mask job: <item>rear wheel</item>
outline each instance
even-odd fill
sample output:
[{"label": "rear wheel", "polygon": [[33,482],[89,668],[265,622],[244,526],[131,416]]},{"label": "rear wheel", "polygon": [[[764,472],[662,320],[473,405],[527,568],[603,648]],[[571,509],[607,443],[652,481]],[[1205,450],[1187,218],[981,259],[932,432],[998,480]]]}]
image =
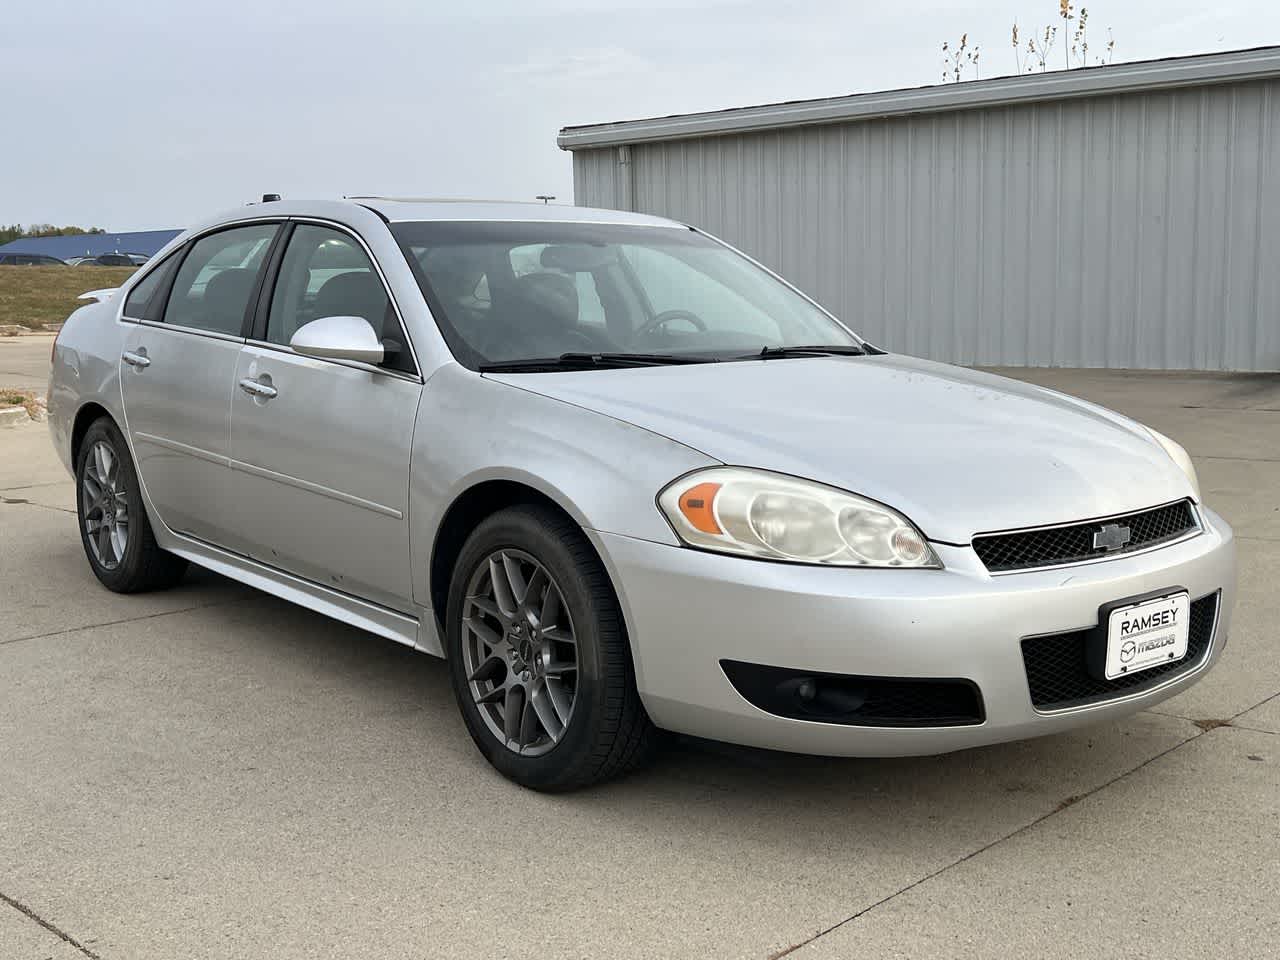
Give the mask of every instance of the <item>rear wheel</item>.
[{"label": "rear wheel", "polygon": [[652,755],[658,735],[639,701],[629,649],[617,601],[600,562],[579,529],[566,518],[544,507],[520,506],[498,512],[481,523],[464,545],[453,573],[448,601],[446,642],[454,690],[470,734],[485,757],[508,778],[534,789],[553,791],[577,788],[627,772]]},{"label": "rear wheel", "polygon": [[123,436],[113,422],[103,416],[89,427],[81,443],[76,463],[77,507],[82,544],[93,572],[104,585],[113,591],[127,593],[168,587],[179,581],[188,566],[185,560],[163,550],[156,544],[141,499],[140,485]]}]

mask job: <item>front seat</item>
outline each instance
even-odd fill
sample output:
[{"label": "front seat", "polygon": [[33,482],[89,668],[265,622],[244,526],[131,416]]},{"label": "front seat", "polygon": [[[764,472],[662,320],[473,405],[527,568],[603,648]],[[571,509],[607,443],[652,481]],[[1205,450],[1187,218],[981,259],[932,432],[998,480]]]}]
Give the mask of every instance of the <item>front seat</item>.
[{"label": "front seat", "polygon": [[221,271],[211,277],[205,286],[202,301],[206,324],[215,331],[238,336],[243,330],[246,309],[258,271],[246,268],[230,268]]},{"label": "front seat", "polygon": [[579,299],[577,289],[572,279],[564,275],[549,273],[533,273],[518,278],[515,286],[516,296],[534,306],[533,320],[556,330],[577,325],[579,313]]},{"label": "front seat", "polygon": [[572,279],[563,275],[543,272],[520,276],[512,284],[492,287],[492,322],[482,351],[491,359],[510,359],[521,356],[551,355],[573,349],[591,348],[589,343],[577,344],[569,334],[577,330],[579,303],[577,289]]},{"label": "front seat", "polygon": [[368,271],[352,271],[333,276],[322,285],[317,292],[313,305],[314,317],[319,318],[334,316],[356,316],[365,319],[379,336],[383,335],[384,322],[389,303],[381,281]]},{"label": "front seat", "polygon": [[395,320],[388,321],[391,304],[380,279],[370,271],[351,271],[333,276],[319,288],[312,305],[314,319],[335,316],[353,316],[365,319],[382,341],[386,354],[381,367],[412,374],[415,369],[411,355]]}]

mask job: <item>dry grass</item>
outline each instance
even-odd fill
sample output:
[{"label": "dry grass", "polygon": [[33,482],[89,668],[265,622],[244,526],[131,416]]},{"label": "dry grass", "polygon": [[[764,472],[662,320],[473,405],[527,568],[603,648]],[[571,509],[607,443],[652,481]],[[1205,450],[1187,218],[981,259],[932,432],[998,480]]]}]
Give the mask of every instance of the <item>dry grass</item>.
[{"label": "dry grass", "polygon": [[43,324],[62,321],[81,304],[76,300],[79,295],[90,290],[120,286],[137,268],[117,267],[0,266],[0,324],[16,324],[39,330]]},{"label": "dry grass", "polygon": [[36,395],[34,391],[10,388],[0,388],[0,408],[12,406],[24,406],[27,413],[32,419],[37,419],[39,411]]}]

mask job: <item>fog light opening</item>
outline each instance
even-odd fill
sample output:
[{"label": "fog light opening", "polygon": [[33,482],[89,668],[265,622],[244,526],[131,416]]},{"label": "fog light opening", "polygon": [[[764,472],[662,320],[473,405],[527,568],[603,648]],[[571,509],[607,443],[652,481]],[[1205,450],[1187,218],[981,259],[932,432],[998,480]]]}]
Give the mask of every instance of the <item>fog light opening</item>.
[{"label": "fog light opening", "polygon": [[862,708],[867,701],[867,691],[862,686],[843,683],[837,680],[804,677],[787,679],[776,686],[776,695],[782,698],[789,698],[795,700],[797,712],[821,718],[834,718],[852,715]]}]

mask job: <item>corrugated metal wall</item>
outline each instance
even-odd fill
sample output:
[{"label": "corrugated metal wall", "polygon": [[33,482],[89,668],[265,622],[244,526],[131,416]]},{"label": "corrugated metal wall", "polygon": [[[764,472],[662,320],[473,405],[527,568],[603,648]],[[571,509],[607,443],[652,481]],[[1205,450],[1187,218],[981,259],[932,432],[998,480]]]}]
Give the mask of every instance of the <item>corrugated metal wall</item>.
[{"label": "corrugated metal wall", "polygon": [[630,146],[626,164],[615,147],[574,151],[576,203],[635,210],[687,220],[735,244],[786,276],[873,341],[889,349],[963,364],[1280,371],[1280,82],[1271,80],[817,126]]}]

